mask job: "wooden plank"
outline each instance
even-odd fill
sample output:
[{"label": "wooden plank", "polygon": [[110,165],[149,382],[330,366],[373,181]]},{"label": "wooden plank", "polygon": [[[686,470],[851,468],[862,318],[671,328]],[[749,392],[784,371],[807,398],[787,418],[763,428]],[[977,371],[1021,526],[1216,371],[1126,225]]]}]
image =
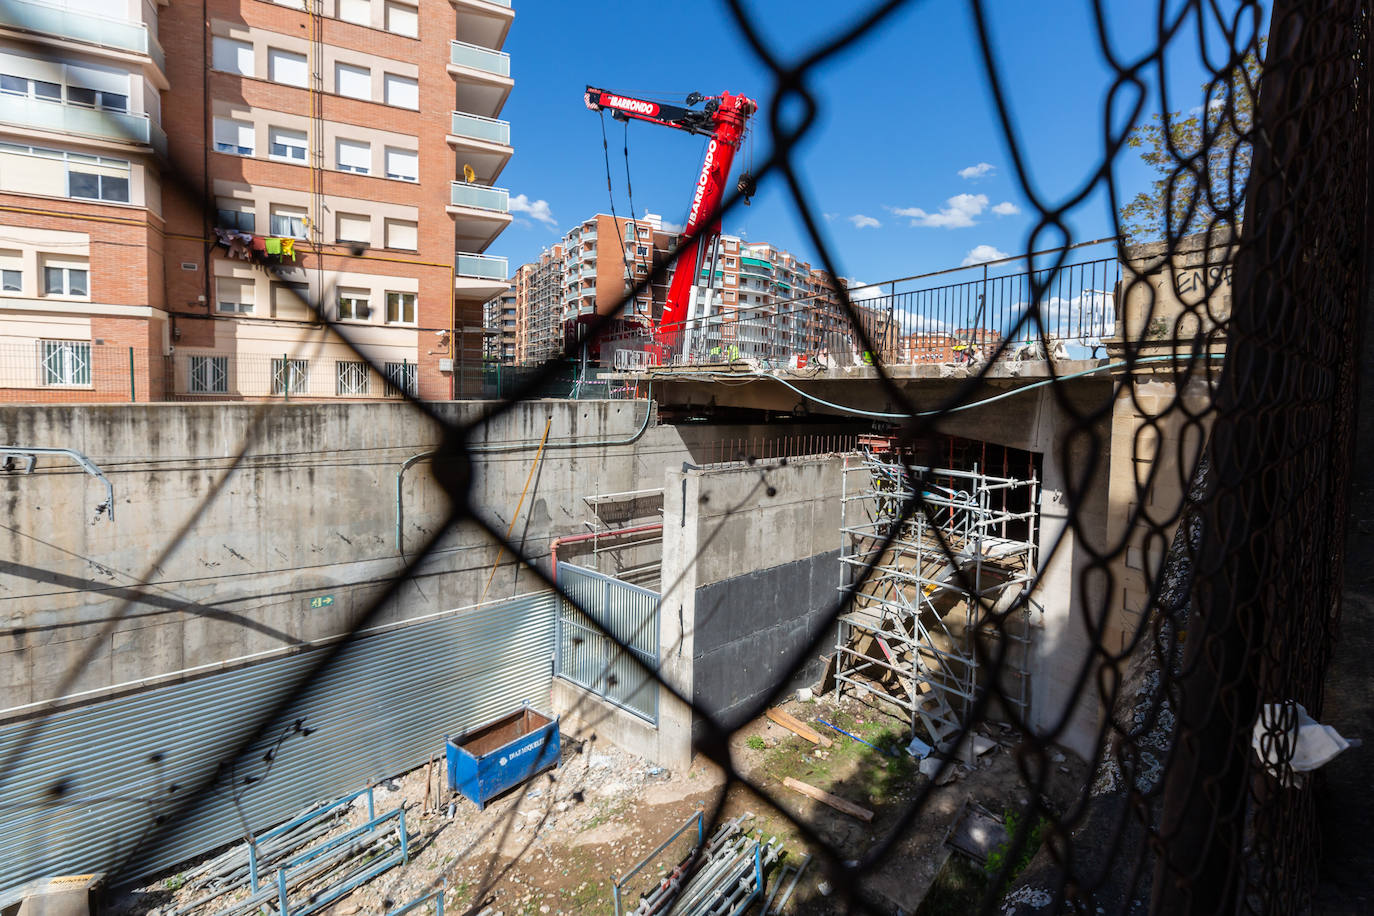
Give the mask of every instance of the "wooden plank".
[{"label": "wooden plank", "polygon": [[784,785],[800,793],[823,803],[841,812],[862,820],[870,823],[874,815],[872,811],[810,785],[799,781],[791,777],[785,777]]},{"label": "wooden plank", "polygon": [[830,739],[822,735],[782,709],[776,708],[770,708],[765,712],[768,718],[814,744],[827,748],[831,747],[833,743]]}]

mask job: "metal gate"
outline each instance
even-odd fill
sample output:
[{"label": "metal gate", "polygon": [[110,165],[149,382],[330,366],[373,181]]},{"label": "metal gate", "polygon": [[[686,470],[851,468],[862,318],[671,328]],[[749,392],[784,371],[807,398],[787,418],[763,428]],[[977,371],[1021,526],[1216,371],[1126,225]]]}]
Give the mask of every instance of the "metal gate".
[{"label": "metal gate", "polygon": [[[277,822],[312,803],[412,769],[443,750],[443,738],[487,721],[525,700],[545,703],[551,684],[551,667],[558,596],[547,591],[476,606],[418,622],[360,634],[297,699],[286,715],[264,730],[258,727],[282,696],[290,696],[319,659],[319,648],[237,669],[0,727],[0,758],[11,765],[0,777],[0,851],[0,891],[46,875],[106,871],[120,881],[165,868]],[[233,751],[251,738],[253,744],[235,761]]]},{"label": "metal gate", "polygon": [[[558,583],[593,616],[589,618],[569,602],[560,602],[555,673],[610,702],[657,724],[659,689],[655,674],[658,669],[660,640],[660,594],[604,574],[565,563],[558,564]],[[629,648],[628,653],[604,634],[609,632]]]}]

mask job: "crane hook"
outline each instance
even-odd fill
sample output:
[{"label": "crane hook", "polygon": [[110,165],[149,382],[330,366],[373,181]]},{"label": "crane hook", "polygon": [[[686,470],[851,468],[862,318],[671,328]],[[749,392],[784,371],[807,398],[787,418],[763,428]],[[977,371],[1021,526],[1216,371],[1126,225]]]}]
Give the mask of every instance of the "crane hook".
[{"label": "crane hook", "polygon": [[746,171],[741,174],[737,182],[737,189],[743,195],[746,205],[750,204],[752,198],[756,192],[757,187],[755,178],[751,174]]}]

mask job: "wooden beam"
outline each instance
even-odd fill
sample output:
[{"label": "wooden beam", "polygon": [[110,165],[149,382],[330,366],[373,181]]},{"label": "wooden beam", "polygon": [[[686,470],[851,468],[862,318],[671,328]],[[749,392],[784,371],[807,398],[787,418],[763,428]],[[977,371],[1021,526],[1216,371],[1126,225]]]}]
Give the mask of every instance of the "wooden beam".
[{"label": "wooden beam", "polygon": [[832,746],[833,742],[793,716],[780,708],[771,708],[766,711],[766,716],[771,720],[814,744],[827,748]]},{"label": "wooden beam", "polygon": [[874,815],[872,811],[849,801],[787,776],[784,780],[784,785],[800,793],[823,803],[841,812],[870,823]]}]

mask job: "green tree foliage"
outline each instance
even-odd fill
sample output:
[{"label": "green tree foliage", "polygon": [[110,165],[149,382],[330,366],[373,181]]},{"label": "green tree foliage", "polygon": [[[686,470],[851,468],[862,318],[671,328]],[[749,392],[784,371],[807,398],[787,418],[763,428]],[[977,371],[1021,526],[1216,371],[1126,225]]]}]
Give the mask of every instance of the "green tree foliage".
[{"label": "green tree foliage", "polygon": [[1148,191],[1141,191],[1119,213],[1120,229],[1129,244],[1182,237],[1196,232],[1237,227],[1242,219],[1245,188],[1250,172],[1252,147],[1249,139],[1253,123],[1253,108],[1261,67],[1259,54],[1251,50],[1240,62],[1204,87],[1205,105],[1186,117],[1182,112],[1154,116],[1151,122],[1136,127],[1128,137],[1128,145],[1138,151],[1155,176]]}]

